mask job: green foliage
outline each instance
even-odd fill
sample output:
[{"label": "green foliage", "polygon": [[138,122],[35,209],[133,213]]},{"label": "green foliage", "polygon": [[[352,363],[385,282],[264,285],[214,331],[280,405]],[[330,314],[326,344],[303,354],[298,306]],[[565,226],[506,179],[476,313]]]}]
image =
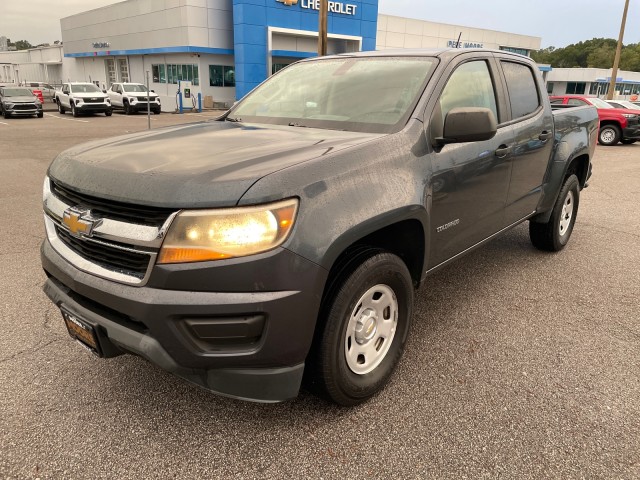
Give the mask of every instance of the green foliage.
[{"label": "green foliage", "polygon": [[[537,63],[548,64],[557,68],[570,68],[574,67],[591,68],[612,68],[617,44],[615,39],[595,38],[594,39],[569,45],[563,48],[550,47],[532,52],[531,56]],[[631,44],[623,46],[620,63],[620,69],[630,71],[640,71],[640,44]]]},{"label": "green foliage", "polygon": [[9,46],[13,46],[18,50],[24,50],[28,49],[33,48],[33,45],[29,42],[25,40],[19,40],[15,42],[9,42]]}]

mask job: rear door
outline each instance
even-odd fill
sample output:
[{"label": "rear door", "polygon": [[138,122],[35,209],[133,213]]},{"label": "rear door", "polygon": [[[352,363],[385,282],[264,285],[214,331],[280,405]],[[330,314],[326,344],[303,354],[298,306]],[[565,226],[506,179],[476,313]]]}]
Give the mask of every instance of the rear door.
[{"label": "rear door", "polygon": [[433,146],[435,138],[441,136],[447,113],[455,107],[482,107],[492,110],[498,124],[497,134],[490,140],[446,145],[430,154],[430,162],[432,167],[430,221],[431,225],[429,267],[432,268],[499,231],[504,225],[504,209],[508,190],[513,142],[512,126],[502,124],[505,113],[503,86],[492,53],[475,53],[458,56],[444,73],[442,80],[435,90],[437,100],[428,118],[429,135]]},{"label": "rear door", "polygon": [[517,222],[535,211],[542,194],[542,185],[551,155],[554,142],[554,128],[552,111],[547,105],[541,89],[542,79],[539,73],[534,70],[531,64],[513,57],[498,58],[508,94],[510,123],[513,127],[515,142],[513,151],[511,177],[505,213],[507,224]]}]

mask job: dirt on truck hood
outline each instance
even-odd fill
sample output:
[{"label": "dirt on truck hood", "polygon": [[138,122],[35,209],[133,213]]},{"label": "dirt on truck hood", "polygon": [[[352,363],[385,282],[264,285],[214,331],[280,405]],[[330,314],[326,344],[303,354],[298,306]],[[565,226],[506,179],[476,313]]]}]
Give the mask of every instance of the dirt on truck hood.
[{"label": "dirt on truck hood", "polygon": [[49,174],[56,182],[84,194],[122,202],[169,208],[202,208],[235,205],[250,186],[263,177],[284,168],[377,138],[379,134],[360,133],[271,125],[260,125],[213,121],[160,129],[88,143],[74,147],[60,154],[50,165]]}]

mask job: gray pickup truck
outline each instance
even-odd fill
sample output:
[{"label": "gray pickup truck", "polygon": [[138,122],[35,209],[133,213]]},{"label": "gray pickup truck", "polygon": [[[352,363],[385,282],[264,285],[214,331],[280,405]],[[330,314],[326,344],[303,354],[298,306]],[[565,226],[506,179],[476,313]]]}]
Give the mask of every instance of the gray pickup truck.
[{"label": "gray pickup truck", "polygon": [[47,278],[43,290],[60,309],[70,335],[95,354],[104,357],[134,353],[183,378],[224,396],[273,403],[296,397],[302,383],[340,405],[354,405],[381,391],[400,359],[410,328],[415,289],[433,272],[526,220],[535,247],[556,253],[566,245],[576,222],[580,193],[589,180],[599,125],[595,108],[583,107],[552,112],[541,76],[531,59],[506,52],[456,49],[451,50],[360,53],[300,61],[271,77],[219,119],[82,144],[62,153],[52,162],[43,186],[46,237],[40,253]]}]

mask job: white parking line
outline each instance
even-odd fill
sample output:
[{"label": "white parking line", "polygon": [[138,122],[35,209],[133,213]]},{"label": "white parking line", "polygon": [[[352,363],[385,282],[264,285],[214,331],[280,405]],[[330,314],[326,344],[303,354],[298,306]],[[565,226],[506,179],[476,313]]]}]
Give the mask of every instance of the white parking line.
[{"label": "white parking line", "polygon": [[0,124],[9,126],[9,124],[4,122],[0,122]]},{"label": "white parking line", "polygon": [[85,123],[91,123],[87,120],[81,120],[69,118],[65,118],[61,116],[45,113],[45,115],[50,117],[59,119],[63,120],[80,122]]}]

